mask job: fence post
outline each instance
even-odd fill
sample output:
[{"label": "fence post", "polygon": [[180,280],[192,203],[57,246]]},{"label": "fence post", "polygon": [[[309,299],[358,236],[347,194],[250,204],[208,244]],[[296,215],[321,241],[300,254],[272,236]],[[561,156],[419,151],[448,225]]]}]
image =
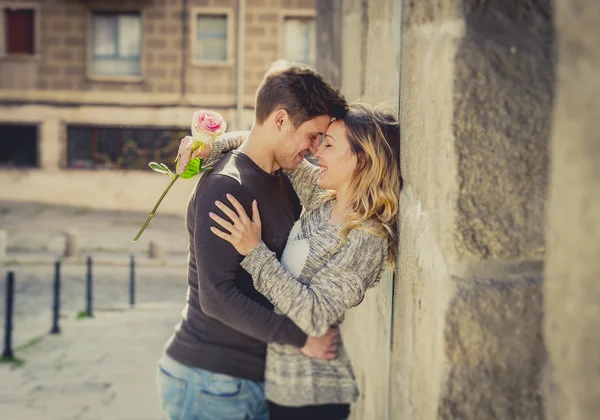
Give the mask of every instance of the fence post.
[{"label": "fence post", "polygon": [[60,282],[61,284],[60,275],[61,263],[60,260],[55,262],[55,274],[53,286],[53,320],[52,327],[50,333],[53,334],[60,334],[59,320],[60,312]]},{"label": "fence post", "polygon": [[87,260],[87,265],[86,288],[86,305],[87,315],[92,318],[93,315],[93,307],[92,309],[93,295],[92,262],[92,257],[88,255]]},{"label": "fence post", "polygon": [[133,254],[131,255],[130,264],[130,306],[133,307],[135,303],[135,258]]},{"label": "fence post", "polygon": [[13,314],[14,292],[14,272],[10,271],[7,275],[6,284],[6,306],[5,329],[4,350],[2,356],[2,358],[10,359],[14,358],[12,347]]},{"label": "fence post", "polygon": [[155,241],[151,241],[150,243],[149,250],[149,258],[152,259],[161,259],[162,257],[162,249],[161,244]]},{"label": "fence post", "polygon": [[65,242],[64,257],[74,257],[77,253],[77,235],[75,231],[71,230],[65,232]]}]

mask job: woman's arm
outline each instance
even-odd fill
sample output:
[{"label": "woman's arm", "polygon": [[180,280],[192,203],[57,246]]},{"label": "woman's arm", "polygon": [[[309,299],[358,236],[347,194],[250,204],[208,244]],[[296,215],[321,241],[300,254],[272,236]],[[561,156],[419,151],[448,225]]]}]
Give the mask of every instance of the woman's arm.
[{"label": "woman's arm", "polygon": [[215,164],[221,159],[223,154],[240,146],[247,136],[249,132],[245,131],[237,131],[224,134],[213,141],[212,144],[207,145],[202,149],[191,150],[195,142],[193,138],[188,135],[181,140],[176,161],[177,162],[176,169],[177,174],[181,175],[185,170],[191,159],[199,158],[203,160],[203,167],[209,167]]},{"label": "woman's arm", "polygon": [[[219,137],[202,151],[193,153],[191,152],[192,139],[186,142],[183,139],[179,151],[179,156],[180,161],[177,166],[178,173],[182,172],[192,156],[203,157],[203,167],[209,167],[213,166],[222,158],[224,154],[239,147],[248,135],[249,131],[233,131],[225,134]],[[308,207],[322,190],[318,185],[319,168],[304,159],[296,169],[292,170],[284,170],[284,172],[291,182],[295,191],[304,207]]]},{"label": "woman's arm", "polygon": [[302,206],[306,208],[310,207],[320,193],[326,191],[318,186],[319,172],[319,167],[312,164],[308,160],[304,159],[295,170],[284,170],[285,175],[288,177],[296,193],[300,200]]},{"label": "woman's arm", "polygon": [[262,241],[242,261],[241,266],[252,275],[256,290],[261,293],[286,315],[308,335],[317,336],[325,334],[330,326],[340,320],[345,311],[361,302],[367,289],[376,283],[383,271],[385,265],[386,239],[360,230],[353,230],[346,238],[341,248],[331,259],[311,280],[310,284],[304,284],[290,274],[277,259],[274,253],[270,251]]},{"label": "woman's arm", "polygon": [[232,150],[237,149],[247,137],[248,133],[247,131],[236,131],[234,132],[226,133],[216,139],[210,145],[210,152],[208,156],[203,159],[203,167],[210,167],[217,163],[223,156],[223,154],[227,153]]}]

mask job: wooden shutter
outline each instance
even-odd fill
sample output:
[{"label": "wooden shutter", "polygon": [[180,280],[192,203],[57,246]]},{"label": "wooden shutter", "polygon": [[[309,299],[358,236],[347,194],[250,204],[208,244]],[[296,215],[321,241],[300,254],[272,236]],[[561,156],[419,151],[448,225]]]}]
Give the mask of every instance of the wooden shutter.
[{"label": "wooden shutter", "polygon": [[34,10],[29,10],[25,9],[19,10],[11,10],[5,9],[7,45],[7,54],[27,54],[32,55],[35,53],[34,48]]}]

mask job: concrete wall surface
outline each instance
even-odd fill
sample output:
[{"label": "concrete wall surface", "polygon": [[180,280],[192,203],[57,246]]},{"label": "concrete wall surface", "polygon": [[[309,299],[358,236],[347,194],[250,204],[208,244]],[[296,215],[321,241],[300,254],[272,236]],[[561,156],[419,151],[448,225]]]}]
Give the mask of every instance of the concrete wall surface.
[{"label": "concrete wall surface", "polygon": [[[389,107],[397,110],[399,89],[399,65],[400,35],[399,26],[401,0],[388,1],[384,0],[367,2],[359,0],[345,0],[340,4],[326,0],[317,5],[317,10],[323,10],[331,18],[338,20],[332,27],[342,27],[341,40],[325,45],[320,44],[319,65],[328,80],[337,85],[341,83],[342,90],[349,102],[362,98],[374,103],[386,102]],[[385,419],[387,415],[389,395],[391,327],[391,315],[393,292],[393,277],[389,272],[376,287],[368,291],[363,302],[349,312],[342,328],[342,335],[352,361],[360,392],[359,399],[352,408],[351,419]],[[317,29],[320,37],[335,40],[331,33],[331,27],[321,26]],[[390,54],[381,54],[381,39],[386,39]],[[341,71],[331,71],[341,65]]]}]

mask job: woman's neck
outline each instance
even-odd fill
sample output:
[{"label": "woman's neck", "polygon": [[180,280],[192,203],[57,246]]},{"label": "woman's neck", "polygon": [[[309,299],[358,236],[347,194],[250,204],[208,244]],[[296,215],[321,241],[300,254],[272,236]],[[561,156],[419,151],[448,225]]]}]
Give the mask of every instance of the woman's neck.
[{"label": "woman's neck", "polygon": [[350,211],[349,203],[347,200],[347,193],[346,189],[341,190],[336,190],[336,200],[331,212],[329,220],[329,224],[342,224],[345,217]]}]

